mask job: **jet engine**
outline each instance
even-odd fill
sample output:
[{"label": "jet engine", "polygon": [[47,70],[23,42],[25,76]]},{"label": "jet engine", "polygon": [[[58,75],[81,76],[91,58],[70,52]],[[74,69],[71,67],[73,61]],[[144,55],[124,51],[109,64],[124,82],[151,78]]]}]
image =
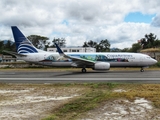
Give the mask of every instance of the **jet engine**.
[{"label": "jet engine", "polygon": [[110,68],[110,63],[104,62],[98,62],[94,64],[94,66],[93,70],[109,70]]}]

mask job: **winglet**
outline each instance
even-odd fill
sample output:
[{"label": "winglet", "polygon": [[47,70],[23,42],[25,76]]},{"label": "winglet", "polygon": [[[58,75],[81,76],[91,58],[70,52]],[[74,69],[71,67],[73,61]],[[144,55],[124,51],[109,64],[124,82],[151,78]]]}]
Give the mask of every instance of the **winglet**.
[{"label": "winglet", "polygon": [[55,43],[58,53],[62,56],[64,56],[65,55],[58,45],[58,44]]}]

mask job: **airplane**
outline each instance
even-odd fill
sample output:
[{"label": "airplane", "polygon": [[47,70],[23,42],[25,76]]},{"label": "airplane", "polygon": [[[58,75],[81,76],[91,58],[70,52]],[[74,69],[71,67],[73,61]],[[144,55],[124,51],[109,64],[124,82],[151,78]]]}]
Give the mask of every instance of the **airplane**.
[{"label": "airplane", "polygon": [[86,68],[91,68],[94,70],[109,70],[111,66],[112,67],[141,67],[140,71],[144,73],[144,68],[152,65],[158,62],[154,59],[147,55],[139,53],[135,53],[115,52],[110,52],[98,53],[100,52],[92,53],[81,53],[77,52],[73,53],[64,53],[59,46],[55,43],[58,53],[56,52],[53,53],[37,49],[24,35],[18,28],[17,26],[11,26],[12,31],[14,38],[16,46],[16,51],[18,52],[7,51],[3,51],[5,52],[15,56],[19,60],[23,60],[30,63],[38,64],[47,66],[62,67],[75,67],[83,69],[81,70],[82,74],[87,72]]}]

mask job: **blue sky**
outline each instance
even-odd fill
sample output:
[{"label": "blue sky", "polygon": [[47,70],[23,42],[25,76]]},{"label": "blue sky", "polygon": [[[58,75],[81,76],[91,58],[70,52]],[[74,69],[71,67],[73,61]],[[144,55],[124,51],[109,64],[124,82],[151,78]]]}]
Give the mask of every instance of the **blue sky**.
[{"label": "blue sky", "polygon": [[143,14],[140,12],[132,12],[127,15],[126,16],[124,20],[125,22],[129,22],[142,23],[151,23],[153,18],[154,18],[156,14]]}]

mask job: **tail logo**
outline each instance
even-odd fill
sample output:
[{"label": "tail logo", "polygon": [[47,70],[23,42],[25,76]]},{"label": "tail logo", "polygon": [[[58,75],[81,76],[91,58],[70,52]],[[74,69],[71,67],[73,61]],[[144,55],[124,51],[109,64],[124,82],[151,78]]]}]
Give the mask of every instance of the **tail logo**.
[{"label": "tail logo", "polygon": [[26,39],[27,40],[23,40],[19,45],[17,51],[19,53],[37,53],[38,51],[37,50],[30,41]]}]

